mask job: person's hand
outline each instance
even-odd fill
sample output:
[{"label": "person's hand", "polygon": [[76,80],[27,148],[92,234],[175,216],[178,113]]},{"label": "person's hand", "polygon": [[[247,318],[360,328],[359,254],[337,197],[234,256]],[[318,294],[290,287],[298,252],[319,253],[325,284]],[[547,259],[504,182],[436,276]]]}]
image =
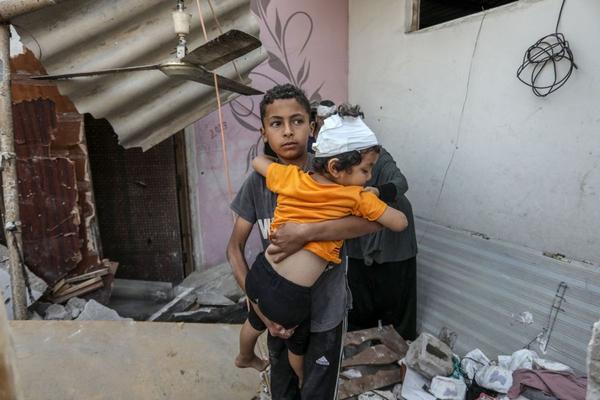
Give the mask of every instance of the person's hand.
[{"label": "person's hand", "polygon": [[286,329],[281,325],[269,320],[268,321],[264,321],[267,328],[269,332],[272,336],[281,338],[282,339],[288,339],[294,334],[295,328],[287,329]]},{"label": "person's hand", "polygon": [[380,193],[378,188],[374,187],[365,187],[364,190],[368,192],[370,192],[374,194],[378,197],[380,196]]},{"label": "person's hand", "polygon": [[307,243],[307,239],[304,224],[300,224],[292,222],[286,222],[280,226],[270,235],[271,245],[267,248],[267,252],[271,255],[274,261],[278,263],[303,248],[303,246]]}]

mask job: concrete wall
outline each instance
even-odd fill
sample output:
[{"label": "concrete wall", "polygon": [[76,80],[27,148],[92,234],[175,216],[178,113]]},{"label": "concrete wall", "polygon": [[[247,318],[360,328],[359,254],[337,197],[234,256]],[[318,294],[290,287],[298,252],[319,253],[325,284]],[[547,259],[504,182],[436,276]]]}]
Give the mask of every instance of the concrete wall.
[{"label": "concrete wall", "polygon": [[[252,2],[253,10],[260,20],[261,30],[260,38],[269,54],[269,60],[255,69],[250,75],[254,86],[264,91],[277,83],[292,82],[302,87],[311,100],[330,98],[338,102],[347,99],[347,57],[348,3],[344,0],[290,2],[282,0],[257,0]],[[216,265],[225,261],[225,249],[232,227],[232,215],[228,207],[231,197],[227,185],[218,118],[214,112],[186,130],[186,141],[188,149],[188,163],[196,257],[195,263],[197,269]],[[237,191],[248,172],[248,158],[253,147],[258,143],[260,122],[258,107],[262,96],[243,97],[224,107],[225,134],[233,192]],[[253,260],[259,248],[258,236],[254,236],[249,249],[248,259]]]},{"label": "concrete wall", "polygon": [[408,195],[418,216],[439,224],[482,233],[506,241],[598,264],[600,243],[600,131],[600,26],[597,22],[600,6],[597,0],[567,1],[560,27],[570,44],[579,67],[565,86],[545,99],[537,97],[514,76],[526,49],[538,39],[553,31],[561,0],[526,0],[407,35],[407,5],[404,0],[382,0],[375,2],[349,0],[349,99],[364,106],[369,124],[375,129],[383,143],[394,155],[410,184]]}]

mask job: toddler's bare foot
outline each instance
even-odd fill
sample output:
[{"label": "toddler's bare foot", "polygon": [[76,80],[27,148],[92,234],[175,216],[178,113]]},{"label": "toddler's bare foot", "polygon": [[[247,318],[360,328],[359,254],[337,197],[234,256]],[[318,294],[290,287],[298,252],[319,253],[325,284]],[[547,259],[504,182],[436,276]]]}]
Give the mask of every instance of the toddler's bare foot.
[{"label": "toddler's bare foot", "polygon": [[253,368],[260,372],[266,369],[268,365],[268,361],[260,358],[255,355],[251,358],[246,358],[241,355],[238,355],[235,360],[236,367],[241,368]]}]

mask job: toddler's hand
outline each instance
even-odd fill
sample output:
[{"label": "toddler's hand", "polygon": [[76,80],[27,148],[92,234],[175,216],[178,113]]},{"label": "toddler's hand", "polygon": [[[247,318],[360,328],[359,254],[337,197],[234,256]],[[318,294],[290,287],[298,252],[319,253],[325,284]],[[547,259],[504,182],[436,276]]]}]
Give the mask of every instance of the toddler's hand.
[{"label": "toddler's hand", "polygon": [[365,187],[364,190],[370,192],[374,194],[378,197],[380,196],[380,192],[379,192],[378,188],[374,187]]}]

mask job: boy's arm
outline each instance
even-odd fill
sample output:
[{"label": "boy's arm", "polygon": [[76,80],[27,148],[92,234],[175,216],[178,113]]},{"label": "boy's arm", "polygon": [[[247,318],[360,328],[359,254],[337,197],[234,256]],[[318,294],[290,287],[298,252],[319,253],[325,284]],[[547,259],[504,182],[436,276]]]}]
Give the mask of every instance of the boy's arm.
[{"label": "boy's arm", "polygon": [[377,222],[389,229],[393,231],[399,232],[403,230],[408,226],[408,222],[406,217],[404,213],[398,210],[388,206],[385,210],[383,214],[377,219]]},{"label": "boy's arm", "polygon": [[259,155],[252,160],[252,165],[255,170],[261,175],[266,177],[267,171],[269,166],[274,162],[276,162],[274,160],[264,155]]},{"label": "boy's arm", "polygon": [[[244,253],[245,246],[252,230],[253,224],[240,217],[237,217],[234,224],[233,230],[228,243],[226,251],[227,258],[231,266],[233,274],[238,284],[245,293],[245,282],[249,269]],[[262,319],[272,336],[276,336],[285,339],[289,338],[293,333],[293,329],[287,330],[280,325],[273,322],[268,319],[258,310],[257,315]]]},{"label": "boy's arm", "polygon": [[371,222],[363,218],[354,216],[349,216],[340,219],[311,223],[300,224],[291,222],[280,225],[276,231],[271,233],[271,245],[267,250],[273,257],[275,262],[280,262],[292,254],[303,248],[306,243],[314,241],[346,240],[351,239],[375,232],[383,228],[378,222]]}]

